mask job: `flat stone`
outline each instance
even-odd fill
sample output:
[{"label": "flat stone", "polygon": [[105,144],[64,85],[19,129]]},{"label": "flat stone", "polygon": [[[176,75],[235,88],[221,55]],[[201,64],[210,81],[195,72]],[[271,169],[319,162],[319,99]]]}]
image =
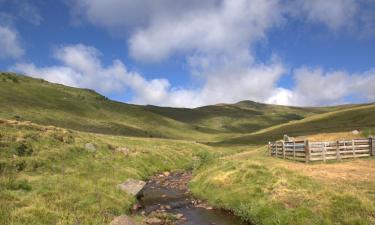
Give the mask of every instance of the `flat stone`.
[{"label": "flat stone", "polygon": [[163,221],[161,219],[154,217],[150,218],[145,219],[145,223],[151,225],[159,225],[163,224]]},{"label": "flat stone", "polygon": [[122,216],[115,217],[111,222],[110,225],[138,225],[138,223],[137,223],[128,216],[124,215],[120,215]]},{"label": "flat stone", "polygon": [[96,150],[96,148],[94,144],[92,143],[86,143],[85,145],[85,149],[89,151],[90,152],[95,152]]},{"label": "flat stone", "polygon": [[131,195],[136,196],[140,193],[144,186],[145,186],[146,182],[140,180],[130,179],[129,179],[124,182],[125,183],[119,184],[117,186],[118,188],[127,193]]}]

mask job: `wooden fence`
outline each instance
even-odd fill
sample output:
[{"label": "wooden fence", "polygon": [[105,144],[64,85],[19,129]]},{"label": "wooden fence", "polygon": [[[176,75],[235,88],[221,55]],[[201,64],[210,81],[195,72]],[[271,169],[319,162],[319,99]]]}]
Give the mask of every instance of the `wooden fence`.
[{"label": "wooden fence", "polygon": [[338,141],[312,142],[307,140],[303,141],[283,141],[269,142],[268,148],[270,157],[271,156],[298,161],[302,161],[306,162],[315,161],[338,160],[349,158],[357,158],[362,157],[375,156],[375,138],[370,137],[372,138],[364,139],[344,140]]}]

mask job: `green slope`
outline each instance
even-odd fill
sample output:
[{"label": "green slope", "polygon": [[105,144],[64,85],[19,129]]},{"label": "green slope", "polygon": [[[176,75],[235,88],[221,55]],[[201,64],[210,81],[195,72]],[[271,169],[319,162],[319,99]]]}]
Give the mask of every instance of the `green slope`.
[{"label": "green slope", "polygon": [[284,123],[295,120],[300,120],[309,116],[322,113],[338,110],[345,108],[351,107],[350,105],[331,107],[324,107],[316,108],[310,107],[306,108],[264,104],[250,101],[243,101],[235,104],[221,104],[201,107],[192,109],[184,108],[171,108],[151,106],[146,106],[146,110],[181,122],[192,124],[199,130],[203,130],[209,132],[219,132],[236,134],[245,133],[249,133],[275,125]]},{"label": "green slope", "polygon": [[319,113],[329,109],[309,109],[268,105],[251,102],[242,102],[232,105],[219,105],[209,106],[193,109],[173,108],[149,106],[138,106],[111,101],[91,90],[74,88],[51,83],[38,79],[6,73],[2,73],[0,79],[0,118],[27,120],[46,125],[52,125],[84,131],[131,136],[172,138],[185,139],[210,140],[220,133],[246,133],[255,131],[269,126],[303,118],[314,113]]},{"label": "green slope", "polygon": [[226,140],[217,144],[237,144],[242,145],[258,143],[266,143],[269,141],[280,139],[285,134],[293,136],[298,136],[330,132],[334,132],[351,131],[355,129],[363,130],[367,135],[374,132],[375,124],[375,104],[369,104],[363,105],[352,106],[348,108],[312,116],[299,121],[293,121],[283,124],[270,127],[253,133],[248,135],[244,135]]},{"label": "green slope", "polygon": [[0,81],[0,117],[10,119],[29,120],[40,124],[51,125],[78,130],[85,131],[129,136],[152,137],[157,137],[186,139],[198,136],[204,137],[205,133],[197,131],[189,124],[180,122],[175,120],[152,113],[139,106],[127,104],[111,101],[91,90],[80,89],[54,84],[41,80],[10,74],[1,74]]},{"label": "green slope", "polygon": [[51,83],[41,80],[9,73],[0,73],[0,118],[24,120],[28,120],[45,125],[51,125],[83,131],[127,136],[152,137],[195,140],[204,142],[221,140],[258,131],[268,127],[295,120],[299,120],[317,114],[353,107],[349,105],[334,107],[310,108],[280,106],[257,103],[250,101],[244,101],[234,104],[221,104],[201,107],[192,109],[133,105],[112,101],[93,91],[86,89],[79,89]]}]

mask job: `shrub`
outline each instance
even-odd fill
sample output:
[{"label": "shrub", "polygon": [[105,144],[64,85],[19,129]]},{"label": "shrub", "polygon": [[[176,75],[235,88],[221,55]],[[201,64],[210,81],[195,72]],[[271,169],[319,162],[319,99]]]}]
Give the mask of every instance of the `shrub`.
[{"label": "shrub", "polygon": [[7,189],[14,190],[19,190],[30,191],[32,188],[28,181],[26,180],[17,180],[11,179],[7,185]]},{"label": "shrub", "polygon": [[32,155],[33,151],[33,149],[31,145],[23,142],[19,142],[21,143],[16,143],[13,145],[14,151],[15,149],[15,154],[18,156],[28,156]]}]

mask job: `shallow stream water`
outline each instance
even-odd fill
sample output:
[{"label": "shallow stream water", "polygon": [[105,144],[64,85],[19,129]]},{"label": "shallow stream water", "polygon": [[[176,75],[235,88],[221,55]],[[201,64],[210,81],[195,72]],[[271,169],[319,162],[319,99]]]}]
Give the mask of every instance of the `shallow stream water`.
[{"label": "shallow stream water", "polygon": [[177,224],[184,225],[241,225],[246,223],[242,223],[240,218],[235,216],[228,211],[213,209],[200,201],[193,198],[187,188],[187,183],[190,179],[191,175],[184,173],[174,173],[166,176],[162,175],[156,176],[147,183],[143,190],[143,195],[139,200],[142,212],[147,215],[152,212],[159,211],[175,214],[183,214],[183,220],[177,221]]}]

